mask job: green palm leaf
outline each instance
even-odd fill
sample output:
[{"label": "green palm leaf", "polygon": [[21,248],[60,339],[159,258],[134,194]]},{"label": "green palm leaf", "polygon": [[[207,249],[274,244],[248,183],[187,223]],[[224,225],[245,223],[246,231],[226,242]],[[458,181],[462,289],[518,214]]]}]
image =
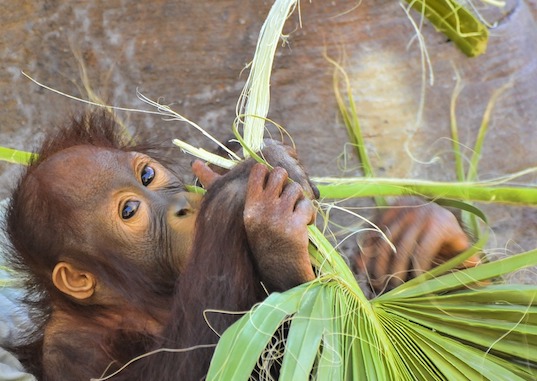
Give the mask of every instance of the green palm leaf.
[{"label": "green palm leaf", "polygon": [[[342,263],[332,257],[338,253],[325,253],[329,262],[336,263],[333,274],[324,273],[315,281],[281,294],[273,294],[263,303],[255,308],[224,333],[215,354],[208,377],[211,380],[247,380],[273,335],[277,335],[279,327],[292,316],[282,360],[281,380],[308,380],[311,375],[314,379],[347,380],[360,379],[375,380],[460,380],[464,379],[515,380],[531,380],[537,376],[537,286],[510,285],[480,282],[492,279],[516,269],[537,265],[537,250],[529,252],[477,267],[450,273],[393,290],[368,302],[355,281],[339,277],[337,267]],[[219,373],[224,367],[230,373]]]}]

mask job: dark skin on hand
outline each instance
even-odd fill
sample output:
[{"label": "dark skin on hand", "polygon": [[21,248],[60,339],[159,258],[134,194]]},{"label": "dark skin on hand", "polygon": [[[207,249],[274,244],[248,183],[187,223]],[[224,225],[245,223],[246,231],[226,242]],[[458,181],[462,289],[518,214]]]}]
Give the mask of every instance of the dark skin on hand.
[{"label": "dark skin on hand", "polygon": [[[26,343],[14,349],[26,366],[42,380],[78,380],[99,377],[108,366],[111,372],[136,356],[163,347],[173,348],[206,347],[181,353],[161,353],[139,360],[116,376],[113,380],[196,380],[206,374],[213,351],[218,338],[213,329],[220,333],[240,317],[232,314],[205,314],[205,310],[244,311],[266,298],[266,292],[283,291],[313,279],[315,275],[309,259],[307,225],[315,221],[315,209],[311,200],[319,196],[292,149],[276,142],[269,142],[261,153],[274,170],[249,159],[224,175],[218,174],[200,161],[194,162],[192,170],[207,189],[205,197],[186,192],[178,177],[160,157],[147,148],[123,143],[116,123],[101,115],[92,115],[75,121],[45,141],[38,159],[29,166],[13,194],[8,213],[7,231],[14,248],[11,265],[27,274],[35,327]],[[364,247],[363,268],[373,275],[373,285],[381,285],[388,274],[394,273],[403,280],[467,248],[467,239],[452,214],[433,204],[422,207],[394,208],[387,211],[380,223],[389,231],[398,250],[396,255],[373,237],[370,246]]]},{"label": "dark skin on hand", "polygon": [[[372,288],[377,294],[389,290],[418,275],[450,259],[469,248],[470,242],[453,213],[432,202],[415,197],[405,197],[398,200],[387,209],[383,210],[374,221],[376,226],[386,235],[384,236],[378,232],[369,232],[360,245],[361,254],[357,258],[357,265],[360,271],[365,272]],[[465,261],[462,267],[474,267],[480,262],[480,257],[476,255]]]},{"label": "dark skin on hand", "polygon": [[[247,186],[247,196],[244,209],[244,221],[250,246],[253,250],[257,267],[271,275],[263,280],[268,290],[283,291],[305,282],[313,280],[315,276],[309,259],[307,226],[315,221],[316,212],[311,200],[318,197],[318,191],[310,184],[306,175],[300,167],[291,164],[296,158],[296,153],[289,147],[270,142],[264,155],[264,159],[277,165],[272,171],[265,164],[257,163],[252,167]],[[192,165],[193,172],[205,188],[209,190],[214,181],[223,177],[198,159]],[[275,260],[274,255],[262,255],[266,253],[284,253],[283,249],[295,254],[293,260]],[[299,181],[289,181],[293,178]],[[289,173],[284,167],[289,168]]]}]

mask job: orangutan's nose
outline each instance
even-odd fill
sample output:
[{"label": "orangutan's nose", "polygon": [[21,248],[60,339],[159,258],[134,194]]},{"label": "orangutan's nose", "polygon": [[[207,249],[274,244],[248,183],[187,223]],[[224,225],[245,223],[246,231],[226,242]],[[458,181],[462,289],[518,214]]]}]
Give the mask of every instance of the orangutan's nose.
[{"label": "orangutan's nose", "polygon": [[173,214],[178,217],[183,217],[193,213],[197,210],[189,201],[187,197],[183,194],[178,194],[174,199],[171,206]]},{"label": "orangutan's nose", "polygon": [[175,196],[170,206],[171,210],[169,211],[172,212],[174,216],[178,217],[182,217],[197,213],[201,199],[200,195],[195,194],[186,192],[182,192]]}]

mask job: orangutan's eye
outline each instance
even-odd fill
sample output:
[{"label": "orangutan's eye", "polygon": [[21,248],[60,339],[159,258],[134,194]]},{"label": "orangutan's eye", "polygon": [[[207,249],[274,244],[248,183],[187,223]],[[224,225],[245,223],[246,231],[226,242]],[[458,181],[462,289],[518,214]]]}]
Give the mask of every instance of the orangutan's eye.
[{"label": "orangutan's eye", "polygon": [[123,206],[122,210],[121,211],[121,215],[122,219],[126,220],[129,219],[135,215],[137,211],[140,204],[140,202],[135,200],[128,200]]},{"label": "orangutan's eye", "polygon": [[146,165],[143,169],[141,175],[141,181],[144,186],[148,186],[153,180],[155,176],[155,170],[151,167]]}]

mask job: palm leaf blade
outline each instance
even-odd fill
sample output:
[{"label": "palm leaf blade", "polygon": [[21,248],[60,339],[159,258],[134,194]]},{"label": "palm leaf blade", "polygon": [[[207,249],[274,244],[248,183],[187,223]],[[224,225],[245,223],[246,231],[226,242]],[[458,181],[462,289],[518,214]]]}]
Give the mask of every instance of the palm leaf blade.
[{"label": "palm leaf blade", "polygon": [[[481,319],[472,319],[466,318],[461,314],[454,317],[440,311],[436,314],[429,314],[410,308],[404,308],[400,306],[390,306],[389,311],[421,325],[443,333],[452,337],[465,339],[464,341],[474,344],[495,352],[500,352],[506,355],[515,356],[537,362],[537,327],[516,322],[508,322],[503,320]],[[519,344],[526,342],[525,347]],[[440,304],[439,308],[443,308]]]},{"label": "palm leaf blade", "polygon": [[[302,295],[304,286],[300,286],[283,294],[273,293],[260,305],[226,330],[219,341],[218,348],[211,362],[211,367],[207,376],[207,380],[247,380],[252,372],[261,354],[284,320],[290,315],[295,313]],[[231,352],[235,355],[230,356]]]},{"label": "palm leaf blade", "polygon": [[305,292],[303,305],[295,315],[292,321],[287,339],[285,350],[286,355],[282,364],[281,375],[282,379],[297,380],[308,380],[317,356],[319,352],[325,326],[330,321],[325,320],[330,314],[329,304],[332,299],[328,294],[328,289],[320,287],[314,287]]},{"label": "palm leaf blade", "polygon": [[[496,278],[514,271],[528,267],[537,265],[537,249],[527,252],[475,267],[450,273],[439,277],[416,285],[412,287],[397,288],[375,299],[384,302],[390,300],[403,298],[414,297],[446,291],[454,289],[459,289],[467,285],[474,285],[478,282]],[[525,293],[519,297],[529,297]],[[530,297],[534,288],[530,288]]]}]

